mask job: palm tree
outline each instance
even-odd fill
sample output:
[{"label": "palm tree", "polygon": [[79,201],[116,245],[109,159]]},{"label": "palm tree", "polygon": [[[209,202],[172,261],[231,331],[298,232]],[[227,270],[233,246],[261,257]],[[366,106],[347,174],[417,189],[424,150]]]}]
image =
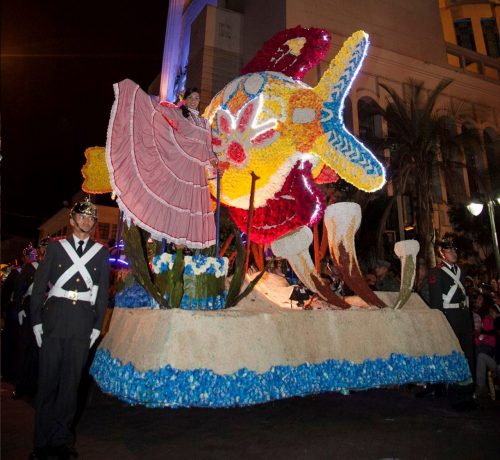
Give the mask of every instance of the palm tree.
[{"label": "palm tree", "polygon": [[[461,152],[465,144],[477,138],[477,133],[470,130],[457,134],[454,120],[450,122],[450,112],[455,120],[460,115],[455,108],[448,109],[445,114],[435,106],[439,97],[450,84],[452,80],[442,80],[429,93],[421,83],[410,79],[403,98],[392,88],[384,84],[380,86],[388,93],[389,103],[385,109],[380,110],[388,125],[388,134],[384,140],[384,146],[390,150],[390,162],[388,174],[392,181],[395,195],[410,195],[413,201],[416,226],[416,234],[420,244],[422,253],[430,267],[435,264],[433,245],[435,238],[433,216],[433,205],[435,201],[433,190],[433,177],[438,167],[448,167],[457,157],[457,153]],[[382,216],[379,228],[379,242],[383,241],[381,237],[391,208],[394,202],[392,198]]]}]

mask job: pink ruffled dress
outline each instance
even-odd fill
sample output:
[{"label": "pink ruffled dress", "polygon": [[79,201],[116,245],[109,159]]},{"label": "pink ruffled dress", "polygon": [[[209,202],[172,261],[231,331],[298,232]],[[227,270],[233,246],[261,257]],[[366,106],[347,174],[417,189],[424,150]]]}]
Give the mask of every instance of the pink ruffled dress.
[{"label": "pink ruffled dress", "polygon": [[131,80],[125,80],[114,85],[115,98],[108,129],[106,156],[112,187],[117,196],[117,201],[127,220],[131,220],[140,227],[151,233],[151,237],[157,240],[163,239],[192,248],[205,248],[215,244],[215,226],[205,168],[213,157],[210,129],[206,125],[198,126],[182,116],[182,112],[178,108],[166,107],[154,101]]}]

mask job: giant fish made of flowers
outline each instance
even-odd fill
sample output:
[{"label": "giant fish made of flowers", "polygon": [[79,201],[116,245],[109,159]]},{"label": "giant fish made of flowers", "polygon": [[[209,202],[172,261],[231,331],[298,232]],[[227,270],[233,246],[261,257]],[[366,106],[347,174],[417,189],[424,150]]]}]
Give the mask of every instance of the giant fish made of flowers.
[{"label": "giant fish made of flowers", "polygon": [[310,87],[300,80],[304,74],[324,57],[330,45],[330,34],[322,29],[306,29],[299,26],[279,33],[266,43],[258,54],[242,71],[242,75],[229,83],[213,98],[204,115],[211,123],[214,150],[224,171],[221,181],[221,203],[229,207],[231,215],[240,229],[246,231],[252,177],[252,171],[258,178],[255,184],[254,210],[250,239],[258,243],[269,243],[302,226],[315,224],[323,215],[325,206],[323,194],[315,184],[326,176],[331,183],[340,177],[362,190],[372,192],[382,187],[386,181],[384,168],[370,151],[347,130],[342,119],[344,100],[362,64],[369,45],[368,36],[364,31],[358,31],[348,38],[315,87]]}]

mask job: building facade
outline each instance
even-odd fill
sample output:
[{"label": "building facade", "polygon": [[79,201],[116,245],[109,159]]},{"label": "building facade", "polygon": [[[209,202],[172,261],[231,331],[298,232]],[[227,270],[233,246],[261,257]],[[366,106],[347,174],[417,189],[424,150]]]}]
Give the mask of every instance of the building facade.
[{"label": "building facade", "polygon": [[[93,232],[92,236],[99,242],[106,245],[110,243],[112,245],[116,244],[116,240],[120,221],[120,212],[118,207],[105,204],[101,204],[102,202],[98,195],[93,195],[92,201],[96,204],[98,212],[98,222]],[[64,207],[40,225],[38,241],[46,237],[52,237],[57,238],[70,236],[72,233],[72,229],[69,223],[69,219],[70,207]],[[82,200],[87,196],[81,190],[72,197],[72,204]]]},{"label": "building facade", "polygon": [[[101,205],[97,205],[99,220],[93,232],[93,238],[104,244],[108,244],[111,240],[115,241],[116,239],[119,222],[119,209],[113,207]],[[46,237],[66,237],[72,235],[71,227],[69,224],[69,208],[63,208],[44,222],[39,228],[39,240]]]},{"label": "building facade", "polygon": [[[500,1],[420,0],[416,2],[389,0],[382,2],[367,0],[272,0],[250,0],[230,1],[218,1],[217,6],[207,5],[192,23],[187,78],[188,85],[201,87],[202,106],[208,104],[213,95],[239,74],[240,69],[252,58],[265,41],[281,30],[297,26],[325,28],[332,34],[332,47],[318,69],[313,69],[306,75],[305,82],[314,87],[347,37],[359,29],[369,33],[371,45],[367,57],[346,101],[345,122],[356,136],[362,140],[386,135],[388,128],[381,116],[373,115],[372,106],[386,107],[388,103],[387,93],[381,88],[380,82],[395,89],[403,96],[410,78],[421,83],[431,91],[442,79],[452,79],[452,83],[444,92],[437,107],[460,107],[460,118],[453,121],[457,130],[476,129],[483,141],[483,147],[463,152],[456,158],[456,169],[446,176],[437,169],[433,186],[434,202],[434,225],[438,236],[452,230],[447,211],[451,204],[465,204],[473,198],[500,192],[500,177],[496,171],[500,170],[500,69],[498,33]],[[398,228],[388,228],[394,239],[404,239],[405,229],[414,226],[411,197],[398,197]],[[485,191],[477,170],[489,172],[491,187]],[[387,152],[374,152],[389,162]],[[384,193],[392,194],[390,181]]]}]

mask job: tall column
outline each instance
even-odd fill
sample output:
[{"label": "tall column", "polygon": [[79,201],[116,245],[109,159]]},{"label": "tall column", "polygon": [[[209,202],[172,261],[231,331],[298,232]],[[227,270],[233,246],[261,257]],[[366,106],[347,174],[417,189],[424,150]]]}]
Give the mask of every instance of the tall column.
[{"label": "tall column", "polygon": [[185,0],[170,0],[169,7],[165,39],[160,86],[160,100],[174,102],[177,96],[175,93],[175,84],[177,75],[184,70],[188,62],[190,39],[191,25],[206,5],[210,4],[217,7],[217,0],[192,0],[184,13],[184,8]]},{"label": "tall column", "polygon": [[179,58],[180,42],[182,31],[182,16],[184,4],[184,0],[170,0],[168,13],[164,47],[160,86],[160,100],[174,102],[176,96],[174,93],[175,78],[179,67]]}]

